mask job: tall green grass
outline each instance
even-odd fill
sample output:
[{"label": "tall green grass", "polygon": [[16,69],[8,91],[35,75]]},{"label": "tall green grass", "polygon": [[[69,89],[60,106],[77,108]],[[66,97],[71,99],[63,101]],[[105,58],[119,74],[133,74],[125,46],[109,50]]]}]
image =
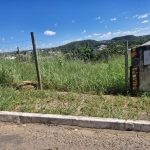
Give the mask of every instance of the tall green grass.
[{"label": "tall green grass", "polygon": [[[42,79],[43,87],[48,89],[60,91],[70,91],[80,93],[103,94],[111,93],[114,94],[119,94],[124,93],[125,89],[124,82],[124,57],[120,56],[115,58],[110,58],[107,63],[103,61],[97,62],[86,62],[86,63],[80,60],[66,60],[64,56],[62,54],[61,56],[53,57],[54,58],[43,59],[39,58],[39,62],[41,75]],[[36,77],[35,64],[32,62],[22,62],[15,60],[9,60],[1,59],[0,66],[0,81],[2,85],[5,82],[13,83],[22,81],[27,80],[36,81]]]},{"label": "tall green grass", "polygon": [[[18,90],[14,89],[14,84],[26,80],[37,81],[35,65],[33,62],[27,62],[23,61],[13,60],[0,59],[0,110],[11,111],[32,112],[43,113],[47,113],[79,115],[89,116],[106,117],[111,117],[125,119],[145,119],[150,120],[150,109],[149,105],[150,103],[149,92],[146,93],[140,97],[130,97],[129,95],[125,96],[121,95],[125,92],[124,61],[124,57],[120,56],[111,58],[109,58],[107,62],[104,59],[99,62],[84,62],[80,60],[66,60],[64,56],[59,56],[55,57],[47,58],[39,57],[39,61],[41,76],[42,78],[43,88],[48,90],[32,90],[20,89]],[[116,95],[104,95],[102,94],[118,94]]]},{"label": "tall green grass", "polygon": [[70,60],[68,61],[62,56],[58,57],[57,57],[40,61],[40,67],[43,83],[50,89],[54,89],[60,91],[69,91],[83,93],[91,93],[96,94],[109,93],[113,93],[115,94],[120,93],[120,94],[125,92],[124,83],[125,79],[124,78],[124,57],[121,56],[117,58],[112,58],[106,63],[102,61],[100,62],[86,62],[86,63],[80,60]]},{"label": "tall green grass", "polygon": [[8,82],[10,83],[9,80],[11,80],[11,83],[19,82],[25,80],[36,80],[36,75],[35,64],[33,62],[29,62],[19,61],[17,59],[15,60],[9,60],[2,58],[0,58],[0,85],[4,84]]}]

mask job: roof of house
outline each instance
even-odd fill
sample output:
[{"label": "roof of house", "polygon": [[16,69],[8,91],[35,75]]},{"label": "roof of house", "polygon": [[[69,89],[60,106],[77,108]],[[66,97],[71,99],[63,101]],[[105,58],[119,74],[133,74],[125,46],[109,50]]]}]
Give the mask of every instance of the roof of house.
[{"label": "roof of house", "polygon": [[150,45],[150,41],[147,42],[141,45],[142,46]]}]

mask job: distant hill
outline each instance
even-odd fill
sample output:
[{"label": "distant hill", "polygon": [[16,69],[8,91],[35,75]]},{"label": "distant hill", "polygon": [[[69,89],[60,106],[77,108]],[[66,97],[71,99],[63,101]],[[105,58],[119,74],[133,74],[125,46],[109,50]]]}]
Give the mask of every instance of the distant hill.
[{"label": "distant hill", "polygon": [[81,41],[77,41],[69,43],[68,44],[57,47],[55,48],[61,51],[66,51],[64,52],[75,50],[78,48],[79,48],[85,45],[89,45],[90,48],[97,48],[100,44],[100,42],[95,40],[85,40]]},{"label": "distant hill", "polygon": [[139,37],[137,37],[133,35],[128,35],[126,36],[116,37],[112,39],[111,40],[111,41],[115,41],[126,40],[134,40],[138,38]]},{"label": "distant hill", "polygon": [[150,35],[141,36],[127,35],[126,36],[116,37],[110,40],[112,41],[110,42],[123,43],[127,40],[128,40],[129,44],[132,44],[130,45],[135,44],[140,45],[148,41],[149,39],[150,41]]},{"label": "distant hill", "polygon": [[85,40],[72,42],[65,45],[59,46],[60,47],[50,48],[52,49],[56,49],[64,52],[68,52],[73,50],[77,50],[76,49],[81,47],[85,45],[89,45],[90,48],[97,49],[100,45],[104,44],[107,45],[109,43],[124,44],[125,41],[128,40],[129,46],[138,45],[140,45],[146,43],[149,39],[150,41],[150,35],[141,36],[127,35],[126,36],[122,36],[113,38],[110,40],[104,40],[100,41],[92,40]]}]

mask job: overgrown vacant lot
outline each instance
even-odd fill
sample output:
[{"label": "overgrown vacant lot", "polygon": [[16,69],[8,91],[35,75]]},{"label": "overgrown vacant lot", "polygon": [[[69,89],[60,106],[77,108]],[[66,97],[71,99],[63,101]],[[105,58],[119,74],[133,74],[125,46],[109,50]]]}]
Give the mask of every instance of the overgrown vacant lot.
[{"label": "overgrown vacant lot", "polygon": [[[85,63],[79,60],[65,60],[63,56],[49,59],[39,59],[39,61],[43,86],[43,90],[36,89],[36,75],[34,63],[30,62],[22,62],[15,60],[5,60],[1,59],[0,74],[0,110],[15,111],[27,112],[48,113],[58,114],[75,115],[93,116],[100,117],[109,117],[125,119],[145,119],[150,120],[150,99],[146,93],[139,97],[131,97],[130,95],[124,96],[125,91],[124,84],[124,61],[123,57],[112,58],[106,63],[105,61],[97,62],[87,62]],[[21,84],[22,81],[26,81],[27,84]]]}]

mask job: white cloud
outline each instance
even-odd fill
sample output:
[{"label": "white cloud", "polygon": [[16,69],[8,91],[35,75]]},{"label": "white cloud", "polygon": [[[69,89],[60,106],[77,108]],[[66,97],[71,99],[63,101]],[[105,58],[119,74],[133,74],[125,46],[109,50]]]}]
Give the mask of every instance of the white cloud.
[{"label": "white cloud", "polygon": [[60,44],[64,45],[71,42],[70,40],[65,40],[67,41],[64,41]]},{"label": "white cloud", "polygon": [[143,29],[148,30],[150,29],[150,27],[148,27]]},{"label": "white cloud", "polygon": [[90,35],[89,35],[84,38],[90,39],[93,37]]},{"label": "white cloud", "polygon": [[118,19],[115,18],[113,18],[109,20],[113,21],[116,21]]},{"label": "white cloud", "polygon": [[49,30],[47,30],[43,33],[47,36],[52,36],[56,34],[57,33]]},{"label": "white cloud", "polygon": [[112,35],[114,36],[118,36],[129,35],[134,35],[137,36],[144,35],[148,34],[146,35],[150,34],[149,29],[150,29],[150,25],[149,27],[144,28],[138,27],[140,28],[135,28],[134,30],[122,31],[118,30],[118,31],[113,33]]},{"label": "white cloud", "polygon": [[93,36],[99,36],[101,34],[97,33],[94,33]]},{"label": "white cloud", "polygon": [[80,38],[76,39],[76,41],[81,41],[82,39],[83,38]]},{"label": "white cloud", "polygon": [[122,32],[123,31],[119,31],[112,34],[115,36],[117,36],[121,34]]},{"label": "white cloud", "polygon": [[53,25],[57,27],[58,25],[58,23],[56,23]]},{"label": "white cloud", "polygon": [[48,46],[52,46],[54,44],[52,43],[48,43]]},{"label": "white cloud", "polygon": [[125,19],[128,19],[128,17],[125,17]]},{"label": "white cloud", "polygon": [[150,14],[150,13],[145,13],[147,14],[140,15],[136,14],[138,15],[133,16],[133,18],[144,19],[142,18],[147,18]]},{"label": "white cloud", "polygon": [[104,34],[101,36],[99,37],[102,38],[109,38],[110,37],[112,33],[111,32],[107,32],[109,33]]},{"label": "white cloud", "polygon": [[144,28],[142,28],[135,28],[135,30],[140,30]]},{"label": "white cloud", "polygon": [[72,20],[72,23],[76,22],[74,21],[76,20]]},{"label": "white cloud", "polygon": [[144,28],[140,28],[142,27],[138,28],[135,28],[135,30],[121,31],[120,30],[121,33],[119,34],[126,35],[142,35],[146,33],[150,34],[148,32],[150,31],[143,31],[149,29],[150,29],[150,27]]},{"label": "white cloud", "polygon": [[137,32],[139,32],[145,29],[142,28],[135,28],[136,33]]},{"label": "white cloud", "polygon": [[103,23],[105,21],[103,20],[99,23]]},{"label": "white cloud", "polygon": [[82,34],[86,33],[86,30],[83,30]]},{"label": "white cloud", "polygon": [[139,16],[138,14],[134,16],[132,17],[135,18]]},{"label": "white cloud", "polygon": [[108,26],[105,26],[106,29]]},{"label": "white cloud", "polygon": [[43,47],[44,47],[47,45],[45,44],[40,45]]},{"label": "white cloud", "polygon": [[127,35],[135,34],[139,31],[123,31],[122,34]]},{"label": "white cloud", "polygon": [[98,20],[102,19],[101,18],[101,16],[99,16],[95,19]]},{"label": "white cloud", "polygon": [[138,19],[147,18],[148,16],[149,14],[150,16],[150,13],[145,13],[147,14],[140,15],[139,14]]},{"label": "white cloud", "polygon": [[5,38],[2,38],[3,43],[5,40]]},{"label": "white cloud", "polygon": [[137,36],[146,35],[150,34],[149,32],[142,32],[135,34]]},{"label": "white cloud", "polygon": [[124,15],[125,14],[130,12],[128,11],[126,12],[121,13]]},{"label": "white cloud", "polygon": [[46,43],[48,44],[43,43],[39,45],[38,44],[37,48],[48,48],[52,47],[53,43]]},{"label": "white cloud", "polygon": [[140,23],[148,23],[150,21],[148,20],[144,20],[144,21]]}]

